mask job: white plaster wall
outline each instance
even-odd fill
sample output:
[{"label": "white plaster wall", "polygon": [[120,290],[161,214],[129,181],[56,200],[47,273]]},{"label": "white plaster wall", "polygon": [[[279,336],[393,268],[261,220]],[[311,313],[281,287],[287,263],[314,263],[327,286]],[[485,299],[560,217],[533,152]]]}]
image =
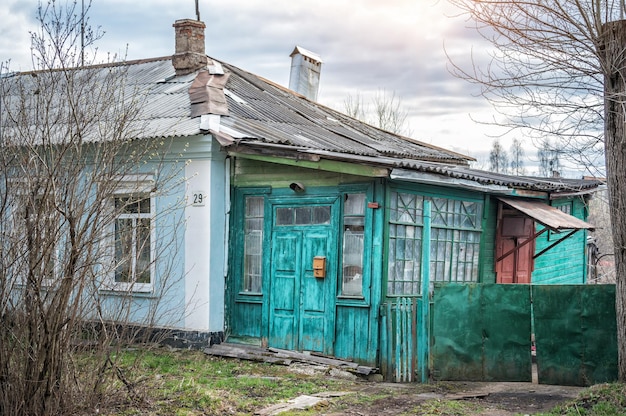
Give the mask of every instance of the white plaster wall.
[{"label": "white plaster wall", "polygon": [[[185,328],[191,330],[208,331],[209,305],[210,293],[209,289],[210,261],[211,256],[210,249],[210,240],[211,230],[210,217],[211,205],[205,200],[209,198],[211,173],[211,159],[192,160],[185,168],[186,185],[185,230],[185,303],[186,307]],[[197,205],[193,204],[194,194],[202,191],[203,198],[205,198],[204,205]]]},{"label": "white plaster wall", "polygon": [[225,214],[224,173],[224,162],[218,151],[217,160],[210,158],[194,159],[185,167],[187,203],[185,209],[186,226],[185,233],[185,302],[186,308],[185,329],[212,332],[223,331],[224,325],[224,255],[225,233],[224,220]]}]

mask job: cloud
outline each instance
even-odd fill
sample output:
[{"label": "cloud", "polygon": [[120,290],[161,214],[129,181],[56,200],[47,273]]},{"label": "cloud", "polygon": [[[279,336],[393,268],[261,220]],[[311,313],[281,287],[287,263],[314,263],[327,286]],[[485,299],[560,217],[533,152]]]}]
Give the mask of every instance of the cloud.
[{"label": "cloud", "polygon": [[[442,0],[282,0],[263,2],[256,0],[204,0],[200,2],[200,18],[206,23],[206,49],[208,55],[284,85],[288,85],[291,52],[296,44],[317,53],[323,58],[319,102],[342,111],[345,97],[358,92],[366,101],[382,90],[396,93],[409,113],[411,127],[416,137],[442,145],[459,146],[474,149],[486,140],[484,130],[472,122],[469,113],[488,114],[491,110],[485,101],[475,97],[477,91],[469,84],[449,74],[444,46],[459,59],[466,59],[473,43],[480,45],[481,37],[466,29],[464,19],[448,17],[454,14]],[[174,21],[181,18],[195,18],[195,7],[192,1],[182,3],[178,0],[153,0],[149,2],[121,0],[94,0],[89,15],[90,24],[103,30],[106,35],[97,43],[100,60],[105,60],[108,53],[132,59],[171,55],[174,49]],[[36,0],[10,0],[9,7],[0,10],[0,17],[4,22],[0,39],[0,60],[12,57],[21,69],[30,69],[28,31],[35,28]],[[465,146],[469,139],[474,142],[471,146]]]}]

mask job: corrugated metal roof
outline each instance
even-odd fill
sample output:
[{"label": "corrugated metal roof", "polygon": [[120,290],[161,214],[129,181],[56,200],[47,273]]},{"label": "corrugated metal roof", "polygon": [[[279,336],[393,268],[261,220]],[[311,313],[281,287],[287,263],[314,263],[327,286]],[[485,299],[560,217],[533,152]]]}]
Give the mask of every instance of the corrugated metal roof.
[{"label": "corrugated metal roof", "polygon": [[442,164],[428,163],[424,161],[417,161],[408,159],[398,160],[395,166],[416,171],[434,173],[453,178],[468,180],[483,184],[503,186],[511,188],[515,188],[551,192],[561,191],[562,192],[574,192],[597,188],[602,182],[595,180],[572,179],[566,178],[548,178],[525,176],[517,176],[473,169],[466,166],[459,166]]},{"label": "corrugated metal roof", "polygon": [[592,225],[585,222],[556,208],[539,201],[533,201],[504,198],[497,198],[510,206],[535,220],[537,222],[554,231],[586,229],[593,230],[594,228]]},{"label": "corrugated metal roof", "polygon": [[[545,191],[549,192],[594,189],[599,182],[562,179],[552,179],[511,176],[471,169],[467,164],[474,158],[384,131],[305,98],[279,85],[226,63],[221,64],[230,76],[225,86],[228,115],[221,117],[221,124],[229,136],[236,138],[234,146],[238,149],[245,147],[250,151],[272,145],[281,145],[281,155],[291,152],[295,155],[305,153],[332,159],[392,168],[401,179],[403,170],[428,173],[490,185]],[[209,133],[200,128],[201,117],[190,118],[189,88],[198,73],[176,76],[170,56],[111,65],[100,65],[77,70],[81,72],[96,71],[95,75],[103,79],[115,69],[127,75],[124,91],[126,99],[141,100],[140,112],[133,126],[137,132],[137,138],[164,137],[181,137]],[[23,73],[9,78],[31,83],[29,73]],[[5,91],[18,101],[20,91]],[[5,131],[12,126],[4,124]]]}]

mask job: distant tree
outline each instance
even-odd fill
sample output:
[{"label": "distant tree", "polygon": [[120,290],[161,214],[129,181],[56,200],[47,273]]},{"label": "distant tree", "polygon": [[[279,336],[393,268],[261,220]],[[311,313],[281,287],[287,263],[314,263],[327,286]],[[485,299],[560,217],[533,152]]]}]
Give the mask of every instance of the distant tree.
[{"label": "distant tree", "polygon": [[407,122],[408,112],[403,109],[403,105],[401,99],[397,96],[395,91],[391,92],[384,90],[379,90],[372,100],[372,109],[364,103],[362,96],[358,92],[355,96],[349,95],[344,101],[344,110],[346,114],[386,131],[397,134],[408,136],[412,134]]},{"label": "distant tree", "polygon": [[366,107],[363,101],[362,95],[358,92],[354,95],[348,95],[344,100],[344,110],[347,115],[351,117],[355,118],[359,120],[365,121],[366,117]]},{"label": "distant tree", "polygon": [[561,172],[561,164],[559,156],[559,150],[554,147],[549,140],[544,140],[541,144],[537,151],[537,155],[539,163],[539,176],[546,177],[558,176]]},{"label": "distant tree", "polygon": [[510,155],[511,159],[510,163],[511,173],[515,175],[525,175],[524,160],[525,153],[522,145],[521,141],[516,138],[514,138],[510,150]]},{"label": "distant tree", "polygon": [[498,139],[493,141],[491,150],[489,156],[489,170],[499,173],[508,173],[508,155],[505,149],[500,143]]}]

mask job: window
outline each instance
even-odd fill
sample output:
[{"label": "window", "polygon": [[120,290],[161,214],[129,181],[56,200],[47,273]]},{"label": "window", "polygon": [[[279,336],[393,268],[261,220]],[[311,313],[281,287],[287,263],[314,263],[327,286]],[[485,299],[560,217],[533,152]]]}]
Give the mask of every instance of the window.
[{"label": "window", "polygon": [[476,282],[478,278],[478,273],[480,241],[480,223],[482,216],[482,203],[440,198],[432,198],[431,213],[432,222],[431,227],[431,262],[430,266],[431,280],[436,281],[467,282]]},{"label": "window", "polygon": [[[568,215],[572,215],[572,211],[573,201],[567,201],[565,202],[560,202],[558,205],[554,203],[553,207]],[[556,241],[564,237],[565,234],[549,230],[547,237],[548,241]]]},{"label": "window", "polygon": [[9,204],[11,211],[10,231],[7,235],[7,247],[10,258],[11,271],[23,284],[26,274],[43,286],[49,286],[60,273],[59,248],[63,246],[62,242],[63,234],[63,221],[55,206],[57,202],[54,193],[37,192],[40,188],[38,183],[27,183],[16,180],[10,182],[14,187],[9,192],[15,192],[13,202]]},{"label": "window", "polygon": [[567,203],[557,206],[555,206],[556,208],[565,213],[569,215],[572,215],[572,202],[567,202]]},{"label": "window", "polygon": [[421,282],[421,266],[423,207],[423,197],[415,194],[393,192],[391,196],[389,225],[388,284],[387,291],[389,295],[419,294]]},{"label": "window", "polygon": [[264,198],[256,196],[245,197],[244,236],[244,255],[243,292],[247,293],[256,294],[261,293],[262,289],[262,271],[263,249]]},{"label": "window", "polygon": [[392,192],[390,203],[387,295],[392,296],[417,295],[421,294],[423,214],[423,206],[425,199],[431,202],[430,262],[429,269],[431,281],[464,282],[478,282],[478,272],[481,232],[482,206],[481,202],[429,197],[408,193]]},{"label": "window", "polygon": [[309,225],[330,224],[331,206],[308,206],[306,207],[292,207],[276,208],[276,226]]},{"label": "window", "polygon": [[356,193],[354,194],[345,194],[343,209],[343,229],[342,268],[343,274],[341,294],[344,296],[362,296],[363,292],[363,271],[365,216],[365,202],[366,198],[364,193]]},{"label": "window", "polygon": [[114,280],[116,284],[133,284],[133,290],[148,289],[152,281],[152,266],[153,260],[152,251],[152,227],[151,198],[149,192],[129,195],[118,195],[114,197],[114,206],[116,215],[114,236],[115,240],[115,265]]}]

